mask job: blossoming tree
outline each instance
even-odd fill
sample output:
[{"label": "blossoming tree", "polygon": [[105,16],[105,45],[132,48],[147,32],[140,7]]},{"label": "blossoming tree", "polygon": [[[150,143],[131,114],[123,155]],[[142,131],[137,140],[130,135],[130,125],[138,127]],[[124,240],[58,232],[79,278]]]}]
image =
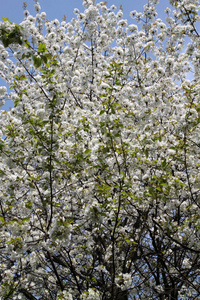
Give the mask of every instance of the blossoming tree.
[{"label": "blossoming tree", "polygon": [[84,14],[75,9],[76,17],[69,22],[47,21],[45,12],[40,12],[39,2],[35,4],[36,16],[31,16],[25,9],[25,19],[19,26],[4,18],[0,25],[0,75],[10,89],[9,94],[5,87],[0,87],[0,99],[2,106],[5,99],[11,99],[15,106],[8,111],[1,110],[0,127],[1,135],[0,148],[0,299],[60,300],[101,300],[157,299],[161,300],[196,299],[200,297],[200,102],[200,39],[196,24],[199,20],[199,2],[195,0],[169,0],[173,11],[166,7],[166,22],[159,19],[156,12],[157,0],[149,0],[142,13],[132,12],[133,24],[128,25],[121,10],[115,13],[115,5],[108,8],[104,2],[95,4],[93,0],[83,0]]}]

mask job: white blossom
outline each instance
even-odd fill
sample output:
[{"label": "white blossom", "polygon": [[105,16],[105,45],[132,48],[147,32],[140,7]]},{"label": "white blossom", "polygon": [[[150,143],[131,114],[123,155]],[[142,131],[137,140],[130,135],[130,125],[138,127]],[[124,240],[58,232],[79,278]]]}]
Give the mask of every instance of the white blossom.
[{"label": "white blossom", "polygon": [[40,12],[41,8],[39,4],[37,3],[33,6],[35,7],[35,10],[38,14]]},{"label": "white blossom", "polygon": [[7,88],[4,86],[0,86],[0,95],[5,95],[6,91],[7,93]]},{"label": "white blossom", "polygon": [[200,181],[200,149],[199,145],[200,127],[200,57],[198,24],[199,16],[199,2],[190,0],[170,1],[171,8],[165,8],[166,15],[157,17],[157,0],[149,0],[141,12],[131,11],[131,25],[120,7],[119,12],[114,4],[110,7],[103,1],[96,4],[94,0],[83,0],[84,10],[74,9],[74,18],[68,22],[64,19],[60,22],[57,18],[51,21],[41,9],[39,2],[35,1],[36,14],[31,16],[27,9],[24,13],[24,21],[17,25],[4,18],[0,25],[0,76],[5,83],[0,88],[0,107],[7,101],[13,101],[12,108],[0,110],[0,251],[0,299],[39,299],[66,300],[79,299],[86,300],[115,299],[154,299],[178,297],[193,300],[199,297],[199,271]]}]

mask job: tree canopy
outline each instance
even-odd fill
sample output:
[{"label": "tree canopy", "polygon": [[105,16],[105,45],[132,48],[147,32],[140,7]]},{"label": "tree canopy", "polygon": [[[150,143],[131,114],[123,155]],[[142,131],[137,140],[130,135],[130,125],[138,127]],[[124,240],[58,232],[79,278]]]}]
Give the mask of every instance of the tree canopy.
[{"label": "tree canopy", "polygon": [[200,71],[200,39],[197,27],[200,6],[198,0],[171,0],[165,10],[166,18],[162,21],[155,10],[159,0],[149,0],[142,13],[134,11],[130,13],[134,23],[128,24],[121,9],[117,12],[115,5],[107,7],[105,2],[96,3],[91,0],[83,0],[84,12],[74,9],[75,17],[70,22],[57,20],[49,21],[36,0],[35,6],[36,16],[24,10],[25,19],[19,24],[12,23],[5,17],[0,24],[0,76],[6,83],[9,90],[4,86],[0,87],[0,102],[2,106],[7,98],[13,101],[15,107],[0,112],[0,262],[0,299],[47,300],[144,300],[149,299],[170,300],[191,300],[200,298]]}]

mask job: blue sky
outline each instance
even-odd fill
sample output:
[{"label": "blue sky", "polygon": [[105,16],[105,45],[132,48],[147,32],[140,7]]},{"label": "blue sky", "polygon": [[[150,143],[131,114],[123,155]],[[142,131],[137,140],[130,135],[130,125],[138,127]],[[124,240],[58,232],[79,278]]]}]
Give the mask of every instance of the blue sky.
[{"label": "blue sky", "polygon": [[[56,19],[61,20],[64,15],[66,15],[68,21],[74,16],[73,12],[74,8],[78,8],[79,10],[83,10],[82,4],[82,0],[39,0],[40,4],[42,8],[42,11],[45,11],[49,20]],[[24,2],[23,0],[0,0],[0,16],[3,16],[9,18],[11,22],[21,22],[23,19],[23,11],[22,7]],[[129,15],[130,11],[135,10],[142,11],[144,6],[149,0],[107,0],[109,6],[115,4],[119,8],[121,4],[123,7],[124,17],[130,20]],[[169,5],[169,0],[160,0],[161,4],[159,6],[159,12],[161,13],[165,7]],[[34,0],[27,0],[28,9],[30,13],[34,13]],[[99,2],[101,1],[96,1]]]},{"label": "blue sky", "polygon": [[[83,11],[82,0],[40,0],[39,2],[41,6],[41,11],[45,11],[47,15],[47,19],[51,20],[57,18],[60,22],[65,14],[67,17],[67,21],[69,21],[75,16],[73,12],[74,8],[78,8],[81,11]],[[4,17],[9,18],[10,22],[18,23],[22,22],[24,18],[23,10],[23,6],[24,0],[0,0],[0,17]],[[120,5],[122,5],[123,9],[124,18],[131,24],[132,20],[129,15],[132,10],[143,11],[143,7],[149,0],[107,0],[108,4],[106,5],[110,6],[114,3],[119,10]],[[169,0],[160,0],[160,4],[158,5],[158,9],[159,17],[165,17],[164,10],[169,4]],[[34,0],[26,0],[27,8],[31,14],[35,15],[34,6]],[[12,102],[8,100],[2,109],[7,109],[12,106]],[[0,79],[0,86],[5,85],[4,81]],[[96,0],[100,3],[101,1]]]}]

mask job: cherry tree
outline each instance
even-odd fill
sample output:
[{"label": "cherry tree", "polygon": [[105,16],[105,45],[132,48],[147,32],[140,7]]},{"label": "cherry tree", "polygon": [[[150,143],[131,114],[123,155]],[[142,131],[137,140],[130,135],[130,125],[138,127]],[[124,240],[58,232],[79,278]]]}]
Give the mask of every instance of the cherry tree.
[{"label": "cherry tree", "polygon": [[8,111],[1,110],[0,127],[1,136],[0,145],[0,299],[59,300],[124,300],[152,299],[167,300],[198,299],[200,295],[200,99],[200,37],[196,25],[199,20],[199,0],[170,0],[165,10],[166,17],[163,22],[156,13],[157,0],[149,0],[142,13],[134,11],[130,13],[134,23],[130,24],[123,17],[123,10],[116,11],[115,4],[108,8],[105,2],[96,3],[91,0],[83,0],[84,12],[74,9],[75,17],[70,22],[48,21],[38,2],[35,3],[36,16],[32,16],[25,8],[24,21],[20,24],[11,23],[6,17],[0,24],[0,75],[9,89],[4,86],[0,87],[0,102],[2,106],[7,99],[13,100],[14,107]]}]

